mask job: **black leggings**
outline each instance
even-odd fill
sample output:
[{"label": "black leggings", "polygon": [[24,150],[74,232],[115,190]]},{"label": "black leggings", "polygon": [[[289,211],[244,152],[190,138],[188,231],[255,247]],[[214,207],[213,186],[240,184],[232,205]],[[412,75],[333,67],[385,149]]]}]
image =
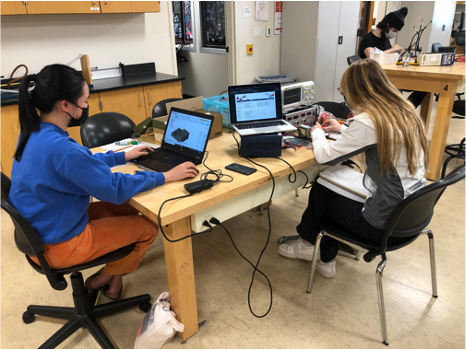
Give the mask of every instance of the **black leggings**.
[{"label": "black leggings", "polygon": [[[339,195],[316,182],[314,184],[310,192],[308,206],[303,214],[301,222],[296,228],[299,235],[304,239],[314,244],[321,229],[318,222],[325,216],[340,224],[350,231],[356,236],[371,240],[375,243],[379,243],[383,235],[383,230],[378,229],[369,224],[362,216],[362,211],[364,204],[352,200],[343,196]],[[328,262],[335,258],[338,252],[338,245],[336,240],[328,236],[324,236],[321,241],[320,249],[321,253],[321,261]]]}]

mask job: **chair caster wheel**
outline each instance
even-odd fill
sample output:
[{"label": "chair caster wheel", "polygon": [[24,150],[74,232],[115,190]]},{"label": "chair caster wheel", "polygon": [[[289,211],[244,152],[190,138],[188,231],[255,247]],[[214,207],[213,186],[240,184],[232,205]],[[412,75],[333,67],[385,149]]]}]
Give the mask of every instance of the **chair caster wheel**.
[{"label": "chair caster wheel", "polygon": [[30,313],[27,311],[25,311],[22,316],[22,319],[24,323],[29,324],[33,322],[35,318],[35,315]]},{"label": "chair caster wheel", "polygon": [[139,308],[140,310],[146,313],[149,312],[152,306],[150,302],[145,303],[141,304],[140,303]]}]

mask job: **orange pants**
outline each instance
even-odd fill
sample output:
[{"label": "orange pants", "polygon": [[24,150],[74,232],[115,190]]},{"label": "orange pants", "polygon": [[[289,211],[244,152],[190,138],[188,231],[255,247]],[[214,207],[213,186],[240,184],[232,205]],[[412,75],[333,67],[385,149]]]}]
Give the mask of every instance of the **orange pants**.
[{"label": "orange pants", "polygon": [[[118,275],[133,272],[137,269],[145,254],[157,236],[158,228],[155,224],[139,214],[137,210],[127,204],[117,205],[105,202],[91,203],[88,210],[89,221],[82,233],[71,239],[57,244],[44,245],[45,251],[44,256],[51,268],[65,268],[91,261],[99,257],[136,242],[136,246],[132,253],[121,259],[106,264],[104,272],[110,275]],[[37,258],[32,259],[38,263]]]}]

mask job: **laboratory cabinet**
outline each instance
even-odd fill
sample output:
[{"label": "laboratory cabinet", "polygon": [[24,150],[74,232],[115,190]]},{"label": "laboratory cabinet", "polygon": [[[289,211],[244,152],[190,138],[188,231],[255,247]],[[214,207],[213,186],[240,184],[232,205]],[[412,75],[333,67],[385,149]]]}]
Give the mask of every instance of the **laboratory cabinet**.
[{"label": "laboratory cabinet", "polygon": [[[89,110],[90,118],[95,114],[103,112],[117,112],[128,116],[136,125],[152,115],[153,106],[160,101],[169,98],[182,98],[182,88],[181,81],[165,83],[96,92],[90,94],[89,103]],[[14,104],[1,107],[1,171],[10,177],[13,163],[13,159],[20,130],[17,104]],[[80,134],[80,127],[74,127],[66,129],[70,136],[80,144],[82,144]]]},{"label": "laboratory cabinet", "polygon": [[328,101],[343,102],[343,98],[338,92],[339,83],[344,72],[348,66],[347,57],[354,55],[356,51],[360,1],[290,1],[283,3],[282,25],[283,31],[282,38],[280,74],[292,74],[297,77],[297,81],[314,81],[316,93],[315,101]]},{"label": "laboratory cabinet", "polygon": [[1,15],[42,14],[83,14],[120,13],[135,13],[160,12],[160,1],[1,1]]}]

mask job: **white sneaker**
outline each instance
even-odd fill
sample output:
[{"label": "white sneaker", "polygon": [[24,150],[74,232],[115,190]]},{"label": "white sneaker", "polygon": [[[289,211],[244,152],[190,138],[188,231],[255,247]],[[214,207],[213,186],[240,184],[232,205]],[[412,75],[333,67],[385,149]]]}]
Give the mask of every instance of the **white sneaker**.
[{"label": "white sneaker", "polygon": [[[316,267],[316,271],[322,276],[326,278],[331,278],[335,277],[336,271],[336,263],[335,259],[334,259],[329,262],[325,263],[323,262],[319,259],[317,262]],[[308,264],[312,264],[311,260]]]},{"label": "white sneaker", "polygon": [[304,243],[303,239],[300,237],[297,242],[290,244],[283,244],[279,245],[278,251],[280,255],[290,258],[296,258],[303,259],[308,261],[312,261],[314,254],[315,249],[314,245],[308,246]]}]

